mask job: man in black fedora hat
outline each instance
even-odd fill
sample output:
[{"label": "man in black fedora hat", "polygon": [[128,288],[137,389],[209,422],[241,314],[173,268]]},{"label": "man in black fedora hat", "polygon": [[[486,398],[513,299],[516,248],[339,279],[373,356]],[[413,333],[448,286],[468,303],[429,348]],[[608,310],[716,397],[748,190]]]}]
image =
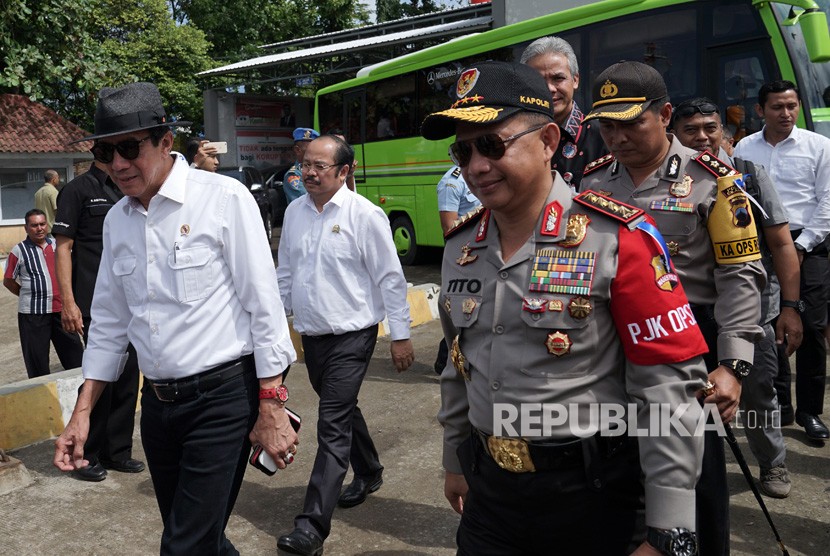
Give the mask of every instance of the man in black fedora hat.
[{"label": "man in black fedora hat", "polygon": [[457,539],[460,555],[573,554],[660,554],[662,538],[646,539],[646,528],[674,533],[673,542],[693,555],[695,546],[694,487],[699,468],[702,438],[676,430],[640,436],[592,414],[619,411],[644,427],[665,407],[690,431],[703,414],[693,395],[704,383],[704,365],[699,355],[707,349],[698,329],[688,317],[665,334],[649,335],[647,322],[666,322],[666,314],[686,311],[688,302],[652,222],[641,211],[587,191],[573,198],[567,183],[549,167],[560,140],[559,127],[552,121],[552,94],[537,71],[523,64],[484,61],[462,71],[456,87],[456,102],[448,109],[428,115],[420,129],[425,139],[438,140],[456,136],[448,152],[483,207],[446,233],[439,311],[452,362],[441,374],[441,408],[438,418],[444,428],[445,497],[461,516]]},{"label": "man in black fedora hat", "polygon": [[89,413],[107,383],[118,379],[128,343],[134,344],[145,380],[142,398],[141,435],[163,523],[160,554],[234,555],[239,554],[223,533],[242,481],[251,442],[260,444],[281,469],[292,461],[298,439],[283,408],[289,393],[282,381],[286,368],[296,359],[283,310],[266,239],[259,222],[257,205],[243,184],[225,176],[190,168],[182,154],[172,152],[173,136],[169,127],[186,123],[168,120],[157,88],[149,83],[135,83],[100,91],[95,117],[95,134],[82,140],[95,140],[92,153],[125,196],[109,212],[104,222],[102,259],[92,303],[89,342],[84,355],[83,372],[85,380],[70,421],[56,442],[55,465],[64,472],[85,467],[84,448],[89,426]]}]

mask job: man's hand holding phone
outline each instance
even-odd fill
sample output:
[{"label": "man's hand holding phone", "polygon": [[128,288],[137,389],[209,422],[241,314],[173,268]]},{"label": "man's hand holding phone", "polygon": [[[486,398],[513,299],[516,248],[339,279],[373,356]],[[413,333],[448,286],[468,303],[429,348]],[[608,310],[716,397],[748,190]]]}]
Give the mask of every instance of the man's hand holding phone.
[{"label": "man's hand holding phone", "polygon": [[[249,463],[269,475],[274,475],[279,468],[283,468],[293,461],[296,450],[296,445],[293,445],[288,454],[282,459],[284,464],[280,467],[275,459],[259,444],[254,444],[251,455],[249,459]],[[289,409],[285,407],[285,412],[288,416],[291,425],[295,432],[299,432],[301,421],[300,416]]]},{"label": "man's hand holding phone", "polygon": [[[260,399],[259,412],[257,420],[249,436],[252,445],[261,447],[263,452],[272,459],[277,468],[284,469],[292,459],[297,450],[299,439],[297,432],[299,428],[299,417],[288,409],[277,399]],[[288,415],[292,414],[296,419],[296,423]]]}]

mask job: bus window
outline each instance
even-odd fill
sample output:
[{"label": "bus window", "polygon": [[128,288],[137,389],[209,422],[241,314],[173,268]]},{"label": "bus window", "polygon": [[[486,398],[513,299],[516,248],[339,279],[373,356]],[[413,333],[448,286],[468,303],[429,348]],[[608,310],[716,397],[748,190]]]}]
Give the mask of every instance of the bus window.
[{"label": "bus window", "polygon": [[723,5],[715,6],[712,12],[712,38],[720,40],[727,39],[731,40],[745,36],[756,36],[759,29],[759,22],[755,10],[749,3],[729,4],[724,3]]},{"label": "bus window", "polygon": [[750,133],[760,130],[762,123],[754,108],[758,100],[758,93],[762,84],[772,77],[765,75],[759,56],[749,53],[738,53],[733,55],[725,55],[718,60],[718,72],[724,85],[723,95],[720,104],[725,105],[724,124],[732,131],[735,143]]},{"label": "bus window", "polygon": [[700,73],[692,69],[699,67],[698,53],[700,48],[697,31],[697,11],[695,7],[680,9],[676,7],[671,10],[650,14],[641,14],[623,19],[616,19],[593,26],[588,34],[589,51],[591,55],[590,76],[581,71],[581,83],[592,84],[597,75],[609,66],[622,60],[638,61],[651,65],[663,75],[671,98],[687,98],[699,95]]},{"label": "bus window", "polygon": [[354,90],[347,92],[345,102],[347,124],[344,129],[347,142],[353,145],[362,144],[365,140],[365,131],[364,126],[365,114],[363,110],[363,100],[364,96],[362,90]]},{"label": "bus window", "polygon": [[415,79],[414,74],[406,74],[397,79],[374,83],[367,85],[367,91],[366,132],[368,141],[415,136],[420,130],[415,121]]},{"label": "bus window", "polygon": [[345,130],[346,127],[343,121],[343,96],[342,92],[338,91],[325,95],[321,95],[318,100],[318,108],[320,131],[321,134],[325,134],[334,129],[341,129]]}]

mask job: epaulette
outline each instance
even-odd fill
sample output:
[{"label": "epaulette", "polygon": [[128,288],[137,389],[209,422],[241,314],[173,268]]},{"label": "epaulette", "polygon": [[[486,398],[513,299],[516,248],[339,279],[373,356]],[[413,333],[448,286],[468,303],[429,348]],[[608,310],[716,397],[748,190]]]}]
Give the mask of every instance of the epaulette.
[{"label": "epaulette", "polygon": [[708,171],[713,174],[716,178],[733,175],[739,173],[734,168],[719,159],[714,155],[708,151],[705,151],[697,157],[694,160],[704,167]]},{"label": "epaulette", "polygon": [[477,222],[484,213],[486,209],[482,204],[477,207],[459,219],[455,221],[452,227],[444,234],[444,238],[448,239],[454,235],[460,230],[467,227],[472,223]]},{"label": "epaulette", "polygon": [[574,197],[574,201],[591,208],[597,211],[623,223],[628,224],[640,217],[646,212],[644,210],[612,199],[591,190],[587,190]]},{"label": "epaulette", "polygon": [[461,168],[456,166],[454,170],[452,171],[451,176],[455,178],[457,178],[461,176]]},{"label": "epaulette", "polygon": [[593,161],[586,165],[583,172],[583,176],[586,176],[590,173],[614,161],[614,156],[611,154],[607,154]]}]

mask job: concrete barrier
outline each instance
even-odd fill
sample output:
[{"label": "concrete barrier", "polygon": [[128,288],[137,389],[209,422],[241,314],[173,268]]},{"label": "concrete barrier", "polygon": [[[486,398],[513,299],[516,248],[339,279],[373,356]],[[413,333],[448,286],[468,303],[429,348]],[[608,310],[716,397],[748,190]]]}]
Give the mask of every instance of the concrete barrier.
[{"label": "concrete barrier", "polygon": [[[77,389],[83,381],[80,369],[74,369],[0,386],[0,449],[12,450],[57,436],[62,432],[71,415],[77,396]],[[437,299],[440,289],[435,283],[409,287],[408,298],[410,306],[411,326],[416,326],[430,321],[438,317]],[[291,336],[299,361],[303,361],[302,349],[300,336],[291,328]],[[379,336],[388,335],[388,323],[384,320],[381,324]]]}]

